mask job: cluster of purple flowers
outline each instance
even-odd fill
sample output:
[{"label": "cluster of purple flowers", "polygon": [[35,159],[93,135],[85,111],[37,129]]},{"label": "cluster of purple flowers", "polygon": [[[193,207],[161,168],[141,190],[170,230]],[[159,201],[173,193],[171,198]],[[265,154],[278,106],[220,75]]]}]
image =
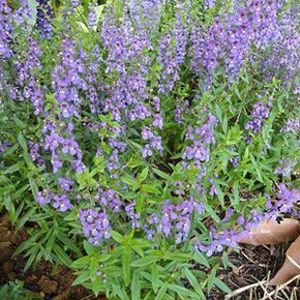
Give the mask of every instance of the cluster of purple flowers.
[{"label": "cluster of purple flowers", "polygon": [[176,205],[171,203],[169,199],[163,202],[162,213],[160,217],[157,213],[153,213],[148,217],[147,222],[143,227],[149,240],[153,240],[155,235],[160,233],[166,237],[175,236],[175,241],[177,244],[187,239],[190,230],[192,214],[194,212],[201,214],[204,212],[204,207],[202,204],[198,203],[190,196],[189,200],[184,200],[180,203]]},{"label": "cluster of purple flowers", "polygon": [[80,148],[73,135],[74,125],[72,121],[72,117],[79,117],[81,100],[79,94],[80,90],[87,91],[87,85],[84,79],[82,78],[85,73],[85,66],[82,62],[80,55],[81,53],[76,54],[74,43],[69,40],[64,40],[62,43],[62,52],[60,64],[56,66],[52,74],[52,86],[55,91],[55,98],[58,102],[59,109],[59,113],[53,112],[56,116],[57,123],[49,121],[51,119],[46,117],[43,130],[44,138],[44,150],[51,151],[51,162],[53,167],[53,171],[56,172],[62,168],[63,164],[59,154],[65,155],[67,154],[72,156],[72,168],[78,173],[82,173],[85,167],[82,161],[82,153]]},{"label": "cluster of purple flowers", "polygon": [[83,232],[85,236],[92,245],[98,246],[101,241],[101,240],[110,238],[110,225],[109,218],[106,212],[105,211],[101,212],[92,209],[89,209],[85,210],[81,210],[79,216],[80,221],[83,226]]},{"label": "cluster of purple flowers", "polygon": [[300,118],[292,118],[294,119],[289,119],[284,125],[282,129],[283,133],[284,132],[296,133],[300,131]]},{"label": "cluster of purple flowers", "polygon": [[190,65],[201,75],[203,74],[203,69],[212,76],[215,70],[221,61],[225,62],[227,76],[231,79],[235,78],[244,62],[248,56],[252,42],[257,48],[263,48],[269,41],[273,39],[276,34],[277,14],[279,7],[278,1],[256,0],[247,1],[246,7],[236,7],[234,13],[228,15],[223,18],[217,16],[205,36],[203,36],[201,28],[194,27],[192,38],[192,45],[193,57]]},{"label": "cluster of purple flowers", "polygon": [[88,24],[89,28],[93,29],[94,28],[97,26],[97,15],[95,6],[91,3],[89,3],[89,9],[88,20]]},{"label": "cluster of purple flowers", "polygon": [[11,17],[11,10],[7,4],[6,0],[1,0],[0,3],[0,29],[1,27],[0,36],[0,63],[2,59],[8,59],[12,54],[10,47],[11,37],[12,32]]},{"label": "cluster of purple flowers", "polygon": [[50,39],[52,36],[52,31],[51,18],[53,18],[53,13],[51,8],[49,4],[48,5],[48,0],[38,0],[37,17],[36,26],[40,32],[42,37],[46,39]]},{"label": "cluster of purple flowers", "polygon": [[[115,120],[121,124],[121,128],[126,129],[128,120],[131,121],[140,120],[146,123],[152,123],[151,128],[145,127],[142,131],[142,136],[143,140],[148,142],[144,147],[141,155],[145,158],[153,155],[153,150],[162,151],[162,146],[161,137],[154,133],[155,128],[161,129],[163,125],[163,121],[160,112],[160,102],[157,97],[153,100],[154,106],[154,115],[151,106],[147,103],[148,95],[146,89],[147,84],[146,77],[149,71],[151,60],[147,53],[152,48],[151,43],[145,31],[139,31],[133,27],[135,26],[125,14],[123,24],[118,26],[113,12],[108,11],[106,15],[104,25],[102,29],[102,38],[104,46],[108,49],[108,55],[106,61],[106,73],[113,73],[117,71],[119,75],[114,84],[111,84],[107,90],[108,97],[105,101],[103,109],[105,113],[110,112]],[[118,141],[118,135],[116,135],[113,145],[112,163],[116,162],[119,150],[120,141]]]},{"label": "cluster of purple flowers", "polygon": [[27,60],[24,62],[17,62],[18,82],[18,86],[13,87],[10,91],[10,95],[12,99],[20,101],[25,100],[29,100],[32,102],[34,109],[34,115],[41,115],[44,111],[44,97],[43,92],[39,85],[36,75],[37,71],[41,69],[40,57],[43,55],[36,41],[30,38],[29,38],[27,43],[29,48],[27,56]]},{"label": "cluster of purple flowers", "polygon": [[253,106],[250,120],[246,123],[245,128],[247,130],[255,134],[259,133],[262,127],[264,122],[269,116],[270,110],[272,103],[270,100],[268,103],[264,102],[258,102],[255,104]]},{"label": "cluster of purple flowers", "polygon": [[291,213],[294,211],[294,207],[300,200],[300,189],[288,189],[283,183],[278,186],[277,200],[273,201],[269,200],[266,203],[266,211],[251,210],[251,217],[247,220],[242,216],[237,217],[236,223],[239,227],[234,228],[233,226],[220,232],[219,233],[215,227],[209,227],[209,234],[210,240],[206,243],[198,241],[195,243],[195,247],[198,251],[205,252],[209,257],[215,253],[220,252],[226,247],[237,247],[242,237],[246,236],[250,233],[252,228],[253,228],[263,221],[270,220],[275,220],[284,213]]},{"label": "cluster of purple flowers", "polygon": [[56,91],[55,96],[56,100],[58,100],[61,112],[64,118],[68,118],[74,116],[79,116],[81,100],[78,93],[79,89],[86,90],[88,86],[82,76],[85,75],[85,67],[80,56],[75,54],[77,54],[75,49],[74,42],[65,39],[62,43],[62,52],[61,63],[55,67],[55,69],[52,74],[52,88]]},{"label": "cluster of purple flowers", "polygon": [[0,153],[4,152],[5,150],[11,146],[10,142],[7,140],[4,140],[0,141]]},{"label": "cluster of purple flowers", "polygon": [[207,162],[210,157],[210,145],[215,143],[214,134],[213,130],[217,122],[216,118],[210,113],[204,123],[200,126],[196,128],[189,126],[188,129],[186,139],[192,143],[192,145],[186,147],[182,157],[185,161],[189,162],[193,162],[194,166],[200,169],[203,162]]},{"label": "cluster of purple flowers", "polygon": [[135,212],[135,210],[136,202],[134,201],[125,206],[125,211],[127,215],[131,220],[132,228],[139,228],[141,226],[139,221],[140,217],[140,214]]},{"label": "cluster of purple flowers", "polygon": [[152,156],[152,150],[156,150],[160,152],[163,150],[162,141],[161,137],[154,134],[149,127],[145,126],[144,127],[142,131],[142,139],[145,141],[149,142],[143,149],[142,154],[143,158],[146,158]]},{"label": "cluster of purple flowers", "polygon": [[175,27],[172,31],[165,34],[162,38],[159,44],[159,49],[158,60],[162,66],[163,70],[162,68],[160,83],[159,92],[163,94],[172,91],[176,82],[179,78],[179,71],[180,67],[184,61],[186,53],[186,49],[188,34],[188,30],[186,20],[183,20],[182,14],[176,13],[176,22]]},{"label": "cluster of purple flowers", "polygon": [[45,164],[45,160],[41,155],[39,151],[40,151],[40,147],[39,144],[35,143],[36,142],[29,141],[28,144],[30,152],[31,160],[37,164],[37,166],[41,166]]},{"label": "cluster of purple flowers", "polygon": [[105,190],[103,188],[99,188],[98,191],[97,196],[96,194],[95,198],[103,208],[110,209],[115,213],[116,213],[120,212],[121,208],[122,208],[123,204],[119,197],[115,191],[111,189]]},{"label": "cluster of purple flowers", "polygon": [[[237,167],[239,165],[240,161],[240,157],[239,155],[236,155],[232,156],[229,160],[229,161],[232,165],[233,167]],[[236,150],[236,147],[232,146],[230,150],[233,152],[237,151]]]},{"label": "cluster of purple flowers", "polygon": [[71,191],[73,186],[75,183],[74,181],[65,177],[60,177],[58,180],[59,185],[63,191],[69,192]]},{"label": "cluster of purple flowers", "polygon": [[128,10],[130,19],[132,20],[135,26],[138,30],[147,32],[148,33],[153,33],[153,31],[157,30],[160,21],[162,5],[164,4],[165,0],[129,0],[131,1],[126,1],[125,6],[126,4]]},{"label": "cluster of purple flowers", "polygon": [[[293,9],[284,12],[283,17],[279,20],[276,33],[277,33],[272,43],[272,50],[270,54],[267,59],[262,62],[263,68],[264,73],[269,75],[267,79],[273,76],[278,76],[282,78],[284,82],[284,84],[288,83],[292,83],[295,94],[300,94],[300,88],[299,81],[300,59],[300,53],[299,49],[300,39],[299,27],[300,23],[299,18],[299,7],[293,7]],[[285,73],[281,76],[282,71]]]},{"label": "cluster of purple flowers", "polygon": [[203,4],[205,9],[209,9],[215,6],[216,2],[216,0],[204,0]]},{"label": "cluster of purple flowers", "polygon": [[[73,157],[72,164],[73,169],[78,173],[82,173],[85,167],[82,161],[82,153],[77,142],[72,138],[66,138],[62,137],[55,132],[52,128],[54,124],[46,123],[46,125],[44,128],[46,134],[45,135],[44,150],[51,151],[51,161],[53,168],[53,172],[55,173],[62,168],[63,164],[59,156],[59,149],[62,154],[68,154]],[[69,133],[70,135],[70,131],[66,131]],[[51,126],[46,126],[48,124]]]},{"label": "cluster of purple flowers", "polygon": [[279,165],[275,170],[275,174],[282,175],[284,177],[289,177],[291,174],[295,165],[296,165],[297,161],[295,160],[281,160],[280,162],[279,160]]},{"label": "cluster of purple flowers", "polygon": [[45,190],[38,192],[35,196],[37,202],[41,205],[45,205],[51,203],[52,207],[60,211],[61,212],[65,212],[73,207],[68,196],[65,194],[60,195],[56,195],[50,191],[48,190]]}]

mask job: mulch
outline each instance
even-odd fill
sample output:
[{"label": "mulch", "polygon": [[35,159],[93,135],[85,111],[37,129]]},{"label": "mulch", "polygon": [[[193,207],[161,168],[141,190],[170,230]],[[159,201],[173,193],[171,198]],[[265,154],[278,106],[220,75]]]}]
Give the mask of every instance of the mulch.
[{"label": "mulch", "polygon": [[276,273],[283,264],[285,257],[285,252],[289,246],[288,244],[283,245],[269,246],[262,246],[240,245],[238,250],[232,250],[228,257],[233,266],[229,269],[220,269],[218,277],[226,283],[231,288],[232,292],[226,296],[215,289],[212,292],[212,299],[217,300],[225,299],[238,300],[268,300],[272,299],[277,300],[295,300],[300,299],[300,279],[296,279],[286,286],[282,287],[277,287],[269,286],[268,282]]}]

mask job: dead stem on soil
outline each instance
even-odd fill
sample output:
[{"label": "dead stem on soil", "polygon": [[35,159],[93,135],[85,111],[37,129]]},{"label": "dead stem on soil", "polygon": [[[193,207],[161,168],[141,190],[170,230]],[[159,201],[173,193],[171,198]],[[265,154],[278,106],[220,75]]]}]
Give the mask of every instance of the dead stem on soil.
[{"label": "dead stem on soil", "polygon": [[[289,284],[298,279],[300,279],[300,274],[298,275],[297,275],[285,283],[281,285],[280,285],[273,291],[268,294],[271,296],[275,294],[276,298],[279,291],[283,292],[284,288],[286,288]],[[264,297],[262,300],[265,300],[268,299]]]},{"label": "dead stem on soil", "polygon": [[250,290],[256,287],[261,286],[259,285],[266,282],[266,280],[263,281],[259,283],[258,282],[256,283],[251,284],[240,288],[236,290],[225,296],[225,300],[231,299],[231,298],[248,290]]},{"label": "dead stem on soil", "polygon": [[91,294],[85,297],[80,299],[81,300],[85,300],[91,297],[93,297],[93,294]]},{"label": "dead stem on soil", "polygon": [[[278,293],[280,292],[285,296],[287,300],[297,300],[296,291],[294,287],[292,291],[290,298],[285,292],[284,289],[290,284],[294,281],[300,279],[300,275],[295,276],[295,277],[288,281],[286,283],[279,286],[274,290],[270,292],[268,292],[269,282],[269,275],[268,273],[268,278],[265,280],[261,281],[257,281],[257,282],[240,288],[232,292],[225,296],[225,300],[228,300],[248,290],[249,290],[250,299],[252,299],[253,291],[256,287],[261,287],[264,292],[264,297],[260,300],[268,300],[279,299]],[[276,298],[271,298],[274,296]]]}]

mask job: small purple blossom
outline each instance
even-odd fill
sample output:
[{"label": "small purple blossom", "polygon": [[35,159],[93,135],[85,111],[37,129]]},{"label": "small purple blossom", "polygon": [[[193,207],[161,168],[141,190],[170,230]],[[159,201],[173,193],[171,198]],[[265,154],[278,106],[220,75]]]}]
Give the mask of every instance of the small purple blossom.
[{"label": "small purple blossom", "polygon": [[269,117],[270,109],[270,105],[269,103],[261,102],[257,102],[253,107],[250,120],[246,123],[245,128],[247,130],[253,133],[254,134],[258,134],[261,129],[265,120]]},{"label": "small purple blossom", "polygon": [[41,205],[43,206],[44,205],[49,204],[52,200],[54,196],[52,192],[49,191],[44,189],[43,191],[38,192],[35,196],[36,201]]},{"label": "small purple blossom", "polygon": [[75,182],[72,180],[64,177],[60,177],[58,180],[58,182],[60,186],[63,190],[68,192],[72,190],[72,186],[73,186]]},{"label": "small purple blossom", "polygon": [[61,212],[65,212],[73,207],[73,206],[70,201],[68,197],[69,196],[62,194],[64,195],[57,195],[53,197],[53,201],[52,206],[57,209]]},{"label": "small purple blossom", "polygon": [[109,218],[105,211],[101,212],[92,209],[88,209],[86,210],[80,210],[79,218],[81,223],[83,227],[83,232],[85,237],[87,237],[89,242],[97,247],[103,239],[107,239],[110,238],[110,225]]}]

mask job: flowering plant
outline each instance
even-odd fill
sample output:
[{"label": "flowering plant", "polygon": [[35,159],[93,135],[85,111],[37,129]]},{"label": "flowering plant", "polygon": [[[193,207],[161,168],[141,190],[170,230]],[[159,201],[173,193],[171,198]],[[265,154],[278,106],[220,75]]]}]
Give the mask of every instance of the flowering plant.
[{"label": "flowering plant", "polygon": [[11,8],[5,0],[0,0],[0,54],[0,85],[1,93],[0,120],[1,208],[5,208],[18,229],[30,221],[38,225],[30,233],[30,238],[15,253],[25,252],[28,257],[26,269],[42,259],[71,267],[78,276],[73,284],[83,284],[96,294],[103,293],[110,299],[204,299],[214,285],[225,292],[230,289],[215,275],[220,264],[229,265],[227,254],[253,226],[265,219],[273,219],[283,214],[298,215],[295,205],[300,199],[294,195],[294,186],[299,185],[297,170],[299,163],[299,94],[298,75],[300,60],[299,48],[295,47],[300,37],[290,3],[272,0],[252,0],[239,3],[212,1],[117,0],[100,6],[92,2],[70,1],[58,9],[45,0],[38,2],[35,8],[22,1],[17,9]]}]

